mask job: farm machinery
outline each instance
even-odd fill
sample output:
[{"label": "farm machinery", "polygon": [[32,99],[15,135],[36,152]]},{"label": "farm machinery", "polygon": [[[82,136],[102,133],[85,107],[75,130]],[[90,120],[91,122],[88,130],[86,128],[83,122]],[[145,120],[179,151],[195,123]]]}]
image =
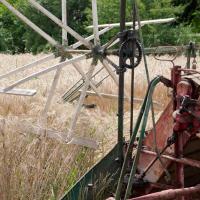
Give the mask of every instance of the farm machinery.
[{"label": "farm machinery", "polygon": [[[200,71],[197,70],[196,51],[200,48],[191,42],[187,47],[182,47],[181,51],[186,49],[188,53],[187,67],[179,66],[174,64],[176,56],[180,49],[176,47],[168,48],[168,50],[153,49],[145,49],[143,42],[141,28],[146,23],[164,23],[174,21],[174,19],[141,22],[136,2],[133,3],[133,20],[129,25],[133,29],[126,30],[126,0],[120,0],[120,24],[98,25],[98,21],[96,0],[92,0],[93,28],[94,34],[86,39],[81,36],[34,0],[28,0],[32,5],[66,31],[76,38],[79,41],[66,49],[22,14],[18,11],[9,3],[5,0],[0,0],[5,6],[35,31],[47,40],[57,49],[56,53],[0,76],[0,78],[3,78],[39,64],[43,63],[56,57],[60,57],[60,63],[30,75],[22,79],[17,81],[5,88],[1,89],[1,93],[29,96],[35,95],[36,90],[15,89],[15,87],[34,78],[54,70],[56,71],[42,117],[45,118],[63,67],[67,65],[72,64],[81,75],[83,77],[63,95],[62,100],[71,102],[78,99],[78,103],[73,116],[68,137],[63,139],[66,143],[77,144],[92,148],[96,147],[95,142],[88,139],[78,138],[73,134],[77,119],[89,88],[92,89],[99,97],[98,87],[107,77],[111,77],[118,86],[118,139],[117,143],[112,150],[63,195],[62,200],[79,200],[114,199],[118,200],[123,199],[141,200],[162,199],[199,199],[198,194],[200,191],[200,162],[199,158],[200,148],[199,132],[200,128]],[[133,124],[134,78],[134,70],[140,63],[143,57],[144,60],[147,78],[149,85],[137,119]],[[151,53],[158,55],[157,60],[160,54],[170,53],[175,54],[174,59],[168,60],[172,63],[171,74],[171,78],[167,78],[163,76],[158,76],[150,80],[148,72],[148,66],[146,60],[146,54]],[[155,120],[152,98],[154,90],[160,83],[171,90],[170,96],[171,100],[168,105],[164,110],[156,123]],[[131,70],[131,94],[129,99],[130,105],[130,139],[126,141],[124,135],[124,100],[126,93],[124,86],[124,80],[126,71]],[[119,25],[121,31],[109,42],[104,45],[100,44],[99,35],[104,33]],[[109,74],[96,84],[92,78],[97,75],[101,70],[94,73],[95,67],[99,61]],[[77,62],[87,58],[92,58],[92,63],[87,74],[82,71]],[[151,113],[153,128],[148,131],[146,129],[148,117]],[[119,57],[119,64],[114,63],[109,57],[111,55]],[[82,44],[86,46],[89,50],[74,50]],[[120,44],[118,49],[108,48],[118,43]],[[71,56],[74,54],[81,53],[81,55],[76,57]],[[190,67],[191,57],[193,57],[192,67]],[[99,32],[99,27],[104,28]],[[94,39],[94,44],[89,41]]]},{"label": "farm machinery", "polygon": [[[100,199],[115,200],[125,199],[136,200],[171,199],[199,199],[198,193],[200,190],[200,173],[199,149],[200,107],[200,73],[197,69],[196,54],[197,46],[192,42],[186,47],[187,53],[187,62],[186,67],[175,65],[174,62],[176,55],[170,60],[164,60],[172,63],[171,74],[171,78],[169,79],[162,76],[157,76],[153,80],[149,81],[149,85],[134,128],[132,124],[130,124],[130,140],[126,141],[124,139],[123,125],[124,83],[124,75],[129,68],[134,75],[134,68],[138,66],[143,56],[145,62],[145,56],[150,49],[145,49],[138,39],[138,32],[133,28],[133,30],[125,30],[125,1],[122,0],[120,14],[121,18],[120,27],[121,31],[118,35],[121,44],[119,49],[115,51],[115,55],[119,56],[119,66],[113,63],[111,63],[119,76],[118,120],[118,142],[106,157],[105,157],[81,178],[64,196],[61,200],[72,199]],[[152,100],[152,96],[155,89],[159,82],[171,90],[170,101],[157,122],[154,121],[154,112]],[[181,49],[168,47],[167,50],[154,49],[154,54],[163,54],[168,53],[177,54]],[[153,122],[153,127],[150,131],[146,131],[147,121],[150,112],[152,114]],[[136,27],[136,21],[139,17],[136,5],[133,8],[136,14],[133,17],[133,27]],[[133,87],[134,83],[132,78],[131,87],[132,85],[131,101],[131,109],[133,109]],[[130,121],[132,123],[133,110],[131,110]],[[137,21],[139,28],[141,27],[140,21]],[[190,65],[191,61],[191,57],[193,57],[192,66]],[[128,58],[131,61],[127,62]]]}]

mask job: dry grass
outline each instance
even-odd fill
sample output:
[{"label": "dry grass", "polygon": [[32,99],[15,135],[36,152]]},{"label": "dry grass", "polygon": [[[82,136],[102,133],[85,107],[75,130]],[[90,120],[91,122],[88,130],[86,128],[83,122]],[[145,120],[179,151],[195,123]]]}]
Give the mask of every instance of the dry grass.
[{"label": "dry grass", "polygon": [[[116,111],[117,105],[116,101],[106,100],[102,101],[93,97],[86,101],[98,104],[97,109],[91,110],[84,109],[79,119],[76,130],[76,134],[79,135],[94,138],[100,142],[99,149],[96,151],[82,147],[73,145],[67,145],[59,141],[50,139],[44,136],[36,136],[32,127],[38,127],[38,120],[48,94],[50,84],[53,78],[54,72],[48,74],[33,80],[21,86],[21,88],[26,88],[37,89],[37,94],[33,97],[23,97],[3,95],[0,96],[0,161],[0,199],[4,200],[25,199],[35,200],[50,199],[57,199],[91,166],[98,160],[116,143],[117,129]],[[66,132],[70,122],[74,107],[74,104],[63,104],[60,100],[61,95],[76,81],[81,77],[79,75],[72,66],[67,66],[63,71],[56,93],[53,103],[48,113],[48,128],[59,131]],[[15,68],[44,56],[42,54],[35,56],[28,54],[22,55],[0,55],[0,74]],[[157,61],[150,57],[148,58],[150,75],[152,77],[158,74],[169,76],[171,64]],[[143,63],[141,66],[136,69],[136,82],[135,93],[136,97],[143,98],[147,85]],[[38,68],[42,69],[58,62],[60,60],[55,60],[44,65],[38,66],[19,74],[0,81],[1,88],[9,83],[34,71]],[[155,93],[155,100],[162,104],[166,104],[168,100],[167,93],[163,86],[159,86]],[[117,89],[112,80],[108,79],[100,88],[101,92],[117,94]],[[129,115],[127,111],[125,115],[125,132],[128,133],[128,123],[127,119]],[[81,64],[85,72],[91,61],[83,61]],[[126,74],[126,89],[129,90],[130,72]],[[181,56],[177,62],[180,65],[185,65],[185,61]],[[128,111],[129,107],[127,103],[126,110]],[[135,119],[138,113],[135,112]],[[136,108],[140,107],[136,104]]]}]

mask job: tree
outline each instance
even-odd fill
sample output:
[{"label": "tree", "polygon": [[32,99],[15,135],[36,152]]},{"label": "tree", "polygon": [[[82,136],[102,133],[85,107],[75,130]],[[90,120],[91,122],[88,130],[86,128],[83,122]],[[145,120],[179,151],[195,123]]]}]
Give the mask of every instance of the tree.
[{"label": "tree", "polygon": [[178,15],[179,19],[179,23],[190,24],[193,28],[194,31],[199,32],[200,30],[200,0],[172,0],[172,4],[177,7],[180,7],[183,12],[180,12]]},{"label": "tree", "polygon": [[[3,51],[13,53],[18,53],[31,52],[35,53],[40,52],[46,50],[48,51],[52,49],[52,46],[44,39],[34,31],[22,22],[15,16],[5,7],[1,3],[0,5],[0,51]],[[61,29],[53,22],[41,13],[27,3],[27,0],[12,0],[8,2],[10,2],[14,7],[18,9],[26,16],[51,36],[61,43]],[[89,0],[68,0],[68,18],[69,26],[84,36],[86,32],[84,24],[87,19],[86,16],[85,9],[90,5]],[[61,0],[40,0],[40,4],[42,5],[56,16],[61,19]],[[73,43],[75,40],[73,37],[69,36],[69,44]]]},{"label": "tree", "polygon": [[[25,29],[24,24],[20,21],[12,14],[4,6],[0,5],[0,51],[4,51],[12,53],[20,52],[24,53],[25,51],[25,45],[23,39],[23,35],[25,31]],[[15,0],[17,1],[13,1],[13,3],[16,7],[20,7],[21,5],[21,0]]]}]

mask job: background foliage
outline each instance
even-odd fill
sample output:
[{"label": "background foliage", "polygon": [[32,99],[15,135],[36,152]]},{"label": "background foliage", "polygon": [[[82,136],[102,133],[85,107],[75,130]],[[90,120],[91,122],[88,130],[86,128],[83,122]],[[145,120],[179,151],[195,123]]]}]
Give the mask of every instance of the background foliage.
[{"label": "background foliage", "polygon": [[[177,22],[172,24],[158,25],[150,25],[143,27],[144,41],[145,39],[145,46],[169,45],[175,45],[188,43],[191,40],[198,42],[200,38],[196,33],[200,33],[200,4],[199,0],[138,0],[141,18],[141,20],[175,17],[177,18]],[[43,51],[50,51],[52,48],[46,41],[19,20],[2,5],[0,5],[0,52],[17,53],[31,52],[35,53]],[[91,0],[68,0],[68,22],[70,27],[71,27],[84,36],[88,35],[92,32],[85,27],[92,23],[91,12]],[[49,19],[29,5],[28,5],[27,0],[9,0],[10,3],[20,10],[24,14],[45,31],[60,42],[61,42],[61,30],[52,22]],[[98,0],[99,23],[114,23],[119,22],[119,0]],[[39,0],[37,1],[59,18],[61,18],[61,0]],[[132,0],[127,0],[127,21],[131,21],[132,11]],[[104,43],[120,30],[116,29],[111,31],[101,38],[103,43]],[[75,40],[69,35],[69,44],[73,43]]]}]

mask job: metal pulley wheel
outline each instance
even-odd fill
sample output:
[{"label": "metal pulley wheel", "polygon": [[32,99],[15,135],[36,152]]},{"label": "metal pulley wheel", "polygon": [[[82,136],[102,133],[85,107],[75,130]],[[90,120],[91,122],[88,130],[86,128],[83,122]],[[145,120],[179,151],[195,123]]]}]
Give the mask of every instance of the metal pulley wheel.
[{"label": "metal pulley wheel", "polygon": [[127,39],[121,46],[120,51],[120,55],[122,59],[123,65],[126,68],[132,69],[138,66],[140,63],[142,59],[142,49],[140,44],[138,40],[136,39]]}]

